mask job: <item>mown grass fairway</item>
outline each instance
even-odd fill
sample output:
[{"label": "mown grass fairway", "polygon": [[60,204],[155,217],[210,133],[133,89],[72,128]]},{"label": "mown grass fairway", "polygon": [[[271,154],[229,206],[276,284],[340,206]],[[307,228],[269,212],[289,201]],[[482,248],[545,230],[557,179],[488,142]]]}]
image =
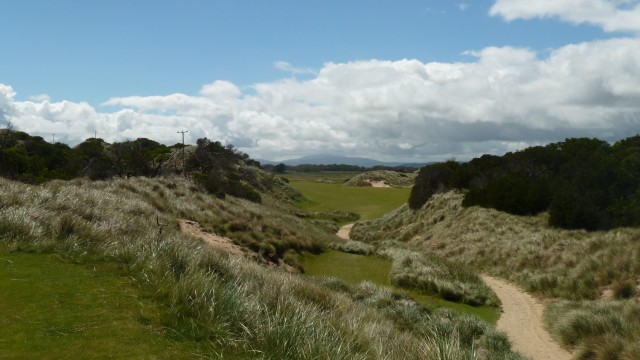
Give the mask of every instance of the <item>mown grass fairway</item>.
[{"label": "mown grass fairway", "polygon": [[396,287],[391,283],[389,275],[392,265],[392,261],[384,258],[346,253],[339,251],[332,250],[318,255],[310,255],[305,257],[304,267],[306,275],[315,276],[325,276],[338,278],[352,284],[358,284],[364,281],[369,281],[376,284],[386,286],[408,294],[419,303],[431,309],[442,307],[454,310],[462,314],[475,316],[495,326],[500,315],[499,309],[486,306],[476,307],[464,304],[447,301],[433,296],[425,295],[413,290]]},{"label": "mown grass fairway", "polygon": [[318,182],[292,180],[290,183],[294,188],[305,196],[307,200],[300,203],[299,206],[308,211],[336,211],[340,210],[354,212],[360,215],[361,220],[374,219],[379,217],[400,206],[406,202],[409,196],[410,189],[390,188],[356,187],[350,187],[339,184],[322,183]]},{"label": "mown grass fairway", "polygon": [[318,172],[288,172],[284,174],[279,175],[293,181],[319,181],[329,183],[341,184],[347,181],[353,177],[357,175],[363,173],[358,171],[322,171]]},{"label": "mown grass fairway", "polygon": [[95,270],[65,262],[50,254],[16,253],[0,253],[0,358],[64,359],[103,358],[160,358],[185,359],[197,356],[197,344],[169,338],[170,331],[160,326],[165,312],[152,302],[139,296],[139,291],[131,284],[129,279],[100,270],[101,265]]}]

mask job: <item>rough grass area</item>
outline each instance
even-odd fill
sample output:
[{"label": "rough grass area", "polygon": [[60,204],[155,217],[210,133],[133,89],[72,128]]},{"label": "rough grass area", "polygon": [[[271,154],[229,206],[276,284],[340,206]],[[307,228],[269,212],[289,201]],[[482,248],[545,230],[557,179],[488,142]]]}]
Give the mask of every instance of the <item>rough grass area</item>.
[{"label": "rough grass area", "polygon": [[423,294],[434,295],[448,301],[461,303],[476,306],[498,306],[500,303],[497,297],[481,278],[463,266],[438,257],[425,255],[414,251],[397,247],[385,247],[379,253],[392,259],[393,265],[390,274],[390,279],[393,284],[401,287],[414,289]]},{"label": "rough grass area", "polygon": [[640,359],[640,309],[640,305],[637,301],[563,301],[552,304],[545,310],[545,322],[552,332],[565,346],[577,348],[577,359],[618,359],[627,360]]},{"label": "rough grass area", "polygon": [[140,178],[97,182],[75,180],[68,182],[58,181],[39,186],[33,186],[0,179],[0,247],[14,252],[33,251],[58,254],[68,261],[78,262],[91,269],[94,264],[112,263],[134,283],[144,298],[167,309],[163,324],[167,332],[187,343],[195,344],[192,353],[197,351],[210,358],[226,357],[229,353],[248,354],[244,358],[277,359],[477,359],[491,358],[518,359],[518,355],[511,353],[506,338],[478,320],[449,313],[430,314],[383,289],[372,286],[354,288],[343,282],[314,280],[301,275],[286,273],[246,259],[231,259],[208,248],[200,241],[179,232],[176,219],[185,218],[197,221],[243,245],[263,248],[267,257],[308,251],[322,247],[330,236],[266,198],[262,205],[232,198],[221,200],[200,191],[190,182],[179,179],[154,180]]},{"label": "rough grass area", "polygon": [[365,242],[388,240],[396,240],[410,244],[429,253],[467,264],[473,268],[506,278],[520,284],[529,291],[548,296],[575,300],[586,299],[597,299],[609,293],[621,298],[638,296],[636,287],[640,278],[640,229],[625,228],[604,232],[569,231],[551,228],[547,225],[546,214],[531,217],[510,215],[496,210],[476,207],[462,208],[461,203],[463,194],[452,192],[434,195],[421,210],[413,212],[404,206],[380,219],[357,224],[352,231],[352,238]]},{"label": "rough grass area", "polygon": [[445,300],[415,289],[403,287],[393,281],[393,274],[392,270],[396,265],[396,261],[376,256],[367,256],[339,251],[329,251],[321,254],[305,257],[304,267],[307,275],[316,276],[333,277],[357,286],[363,282],[370,282],[377,285],[392,288],[401,294],[405,294],[424,306],[431,309],[442,308],[453,310],[461,314],[478,317],[490,324],[495,324],[500,315],[498,309],[486,306],[479,307],[466,305]]},{"label": "rough grass area", "polygon": [[402,173],[394,171],[382,170],[376,170],[356,175],[343,184],[346,186],[364,186],[366,187],[371,186],[371,181],[376,182],[383,181],[385,185],[393,187],[407,188],[411,188],[414,184],[417,172],[411,173]]},{"label": "rough grass area", "polygon": [[300,207],[308,211],[345,211],[357,213],[364,220],[377,218],[405,203],[408,198],[410,190],[397,188],[379,188],[347,187],[337,184],[331,184],[307,181],[291,181],[291,185],[298,191],[303,194],[306,200],[299,203]]},{"label": "rough grass area", "polygon": [[22,253],[0,253],[0,346],[3,358],[53,358],[57,359],[100,358],[158,358],[189,359],[200,355],[197,344],[180,339],[163,326],[167,309],[141,296],[131,279],[114,275],[108,264],[98,264],[92,269],[69,263],[52,254]]},{"label": "rough grass area", "polygon": [[[354,239],[369,243],[389,239],[402,241],[426,252],[465,264],[480,271],[498,275],[520,284],[528,291],[549,297],[574,300],[553,305],[547,310],[547,323],[553,334],[567,346],[577,346],[582,359],[637,359],[640,352],[637,335],[640,331],[637,310],[640,275],[640,229],[624,228],[603,232],[570,231],[552,228],[547,225],[547,214],[530,217],[515,216],[494,210],[475,207],[465,208],[461,206],[462,194],[451,192],[434,195],[421,210],[413,212],[406,207],[397,210],[380,219],[357,224],[350,235]],[[617,303],[605,299],[618,299]]]}]

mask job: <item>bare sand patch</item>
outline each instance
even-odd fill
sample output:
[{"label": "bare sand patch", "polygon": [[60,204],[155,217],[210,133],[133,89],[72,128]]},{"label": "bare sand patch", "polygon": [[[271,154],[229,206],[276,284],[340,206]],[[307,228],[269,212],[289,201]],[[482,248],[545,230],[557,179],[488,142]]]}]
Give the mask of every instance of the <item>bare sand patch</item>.
[{"label": "bare sand patch", "polygon": [[351,223],[353,224],[348,224],[341,227],[337,233],[337,236],[345,240],[350,240],[350,233],[355,223]]},{"label": "bare sand patch", "polygon": [[369,180],[368,182],[370,183],[372,187],[377,188],[389,188],[392,186],[387,185],[384,181],[384,180],[377,181]]}]

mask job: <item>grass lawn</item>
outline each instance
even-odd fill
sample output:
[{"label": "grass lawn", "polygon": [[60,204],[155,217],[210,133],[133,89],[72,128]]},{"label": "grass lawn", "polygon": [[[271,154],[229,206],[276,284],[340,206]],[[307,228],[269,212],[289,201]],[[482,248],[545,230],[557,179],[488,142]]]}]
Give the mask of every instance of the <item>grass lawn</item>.
[{"label": "grass lawn", "polygon": [[115,275],[113,270],[99,269],[109,264],[96,265],[97,269],[65,262],[52,254],[18,253],[0,252],[0,347],[1,351],[0,358],[65,359],[108,358],[159,358],[184,359],[198,357],[198,343],[181,340],[171,336],[171,331],[161,326],[166,311],[151,301],[141,297],[138,290],[131,283],[130,279]]},{"label": "grass lawn", "polygon": [[329,183],[341,184],[345,182],[355,176],[362,173],[357,171],[323,171],[319,172],[288,172],[278,176],[284,177],[292,181],[317,181]]},{"label": "grass lawn", "polygon": [[291,180],[290,184],[298,191],[304,195],[307,200],[300,203],[299,206],[304,209],[310,211],[349,211],[354,212],[360,215],[362,220],[375,219],[404,204],[408,199],[411,189],[391,188],[355,187],[349,187],[338,184],[322,183],[311,181]]},{"label": "grass lawn", "polygon": [[304,266],[306,274],[312,276],[323,276],[339,278],[349,283],[356,285],[364,281],[368,281],[395,289],[406,293],[419,303],[428,308],[433,309],[442,307],[454,310],[462,314],[474,316],[479,318],[490,324],[495,325],[500,315],[499,309],[486,306],[476,307],[464,304],[447,301],[437,297],[423,294],[413,290],[401,288],[392,285],[389,276],[392,265],[391,260],[370,256],[351,254],[333,250],[317,255],[309,255],[305,257]]}]

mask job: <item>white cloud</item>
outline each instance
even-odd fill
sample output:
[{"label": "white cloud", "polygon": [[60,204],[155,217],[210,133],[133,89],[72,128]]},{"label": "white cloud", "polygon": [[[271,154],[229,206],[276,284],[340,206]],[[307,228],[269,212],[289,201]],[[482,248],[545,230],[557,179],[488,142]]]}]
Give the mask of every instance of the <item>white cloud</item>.
[{"label": "white cloud", "polygon": [[537,0],[533,1],[527,0],[497,0],[490,10],[490,14],[494,16],[500,16],[509,21],[520,19],[526,19],[550,17],[556,17],[562,20],[576,24],[588,23],[599,27],[608,32],[625,31],[640,32],[640,1],[636,0]]},{"label": "white cloud", "polygon": [[29,97],[30,102],[31,101],[38,102],[50,101],[51,100],[48,94],[39,94],[37,95],[33,95]]},{"label": "white cloud", "polygon": [[469,9],[470,8],[470,4],[463,2],[462,3],[458,3],[457,6],[461,11],[465,11]]},{"label": "white cloud", "polygon": [[289,63],[290,62],[282,61],[278,61],[274,63],[274,67],[277,69],[282,71],[291,73],[292,75],[303,74],[309,74],[314,75],[318,72],[310,68],[304,68],[296,67]]},{"label": "white cloud", "polygon": [[503,153],[532,145],[560,141],[567,137],[587,136],[615,140],[640,133],[640,39],[620,38],[565,46],[541,55],[529,49],[510,47],[490,47],[466,53],[472,57],[469,62],[449,63],[423,63],[417,60],[382,61],[374,60],[325,64],[316,75],[307,80],[287,79],[275,82],[255,84],[251,92],[244,92],[231,82],[219,81],[204,85],[198,94],[113,98],[104,103],[117,109],[99,111],[85,103],[38,101],[14,101],[15,94],[10,86],[0,85],[0,112],[20,130],[31,132],[56,133],[56,138],[74,143],[93,135],[94,129],[108,141],[146,137],[172,144],[180,140],[176,130],[189,130],[186,140],[191,143],[203,136],[236,144],[256,158],[280,159],[319,152],[371,157],[386,160],[443,160],[453,157],[462,160],[485,153]]},{"label": "white cloud", "polygon": [[240,89],[232,83],[227,81],[217,81],[203,86],[200,91],[200,95],[213,99],[224,100],[232,100],[239,97],[241,93]]}]

